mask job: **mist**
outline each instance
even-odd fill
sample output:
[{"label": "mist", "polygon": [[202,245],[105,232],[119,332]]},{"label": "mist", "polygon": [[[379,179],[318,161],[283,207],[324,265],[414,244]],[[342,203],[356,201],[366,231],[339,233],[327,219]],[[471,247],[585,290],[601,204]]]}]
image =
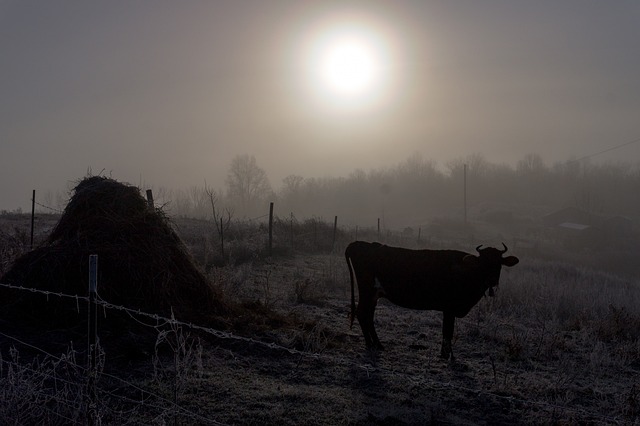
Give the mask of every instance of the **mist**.
[{"label": "mist", "polygon": [[[537,215],[568,207],[575,207],[595,214],[610,215],[624,215],[637,221],[640,210],[640,167],[624,163],[592,164],[588,160],[547,163],[537,154],[527,154],[514,166],[492,163],[479,154],[459,158],[442,165],[418,153],[391,167],[366,170],[356,169],[346,177],[308,177],[292,174],[287,176],[278,187],[271,188],[266,173],[257,177],[246,176],[263,169],[256,162],[241,170],[249,186],[261,187],[250,194],[241,194],[231,186],[237,179],[230,170],[226,188],[217,191],[221,199],[241,216],[251,216],[263,213],[270,202],[275,202],[281,215],[295,214],[300,217],[321,217],[332,218],[336,214],[348,224],[372,224],[380,217],[391,228],[425,224],[434,218],[443,217],[463,221],[465,206],[469,219],[478,218],[496,211],[508,211],[516,218],[532,220]],[[208,205],[193,201],[180,203],[188,210],[176,213],[195,217],[207,215]],[[237,156],[236,161],[255,162],[255,156]]]},{"label": "mist", "polygon": [[[440,227],[480,224],[495,225],[498,232],[512,236],[535,239],[542,228],[551,233],[576,225],[593,228],[598,235],[589,242],[593,249],[598,245],[633,241],[640,218],[640,168],[629,163],[593,163],[587,159],[548,164],[537,154],[527,154],[513,166],[502,163],[492,163],[480,154],[457,158],[442,164],[417,153],[391,167],[365,170],[355,169],[346,177],[307,177],[291,173],[277,183],[272,181],[253,155],[237,155],[230,163],[224,184],[217,187],[206,183],[182,188],[148,185],[140,190],[151,189],[156,205],[172,216],[210,220],[222,213],[236,220],[263,219],[269,211],[269,204],[273,203],[276,217],[286,220],[302,221],[311,219],[331,222],[337,215],[340,225],[353,229],[380,228],[384,231],[430,234]],[[37,195],[39,213],[50,213],[64,208],[69,193],[48,191]],[[613,223],[623,223],[615,231]]]},{"label": "mist", "polygon": [[[84,4],[64,1],[53,4],[28,1],[0,2],[0,47],[4,61],[0,71],[0,210],[28,210],[33,189],[59,206],[75,183],[89,173],[105,175],[143,187],[164,188],[177,214],[184,214],[176,201],[193,187],[212,187],[226,198],[228,170],[235,157],[250,154],[266,173],[282,214],[338,216],[349,222],[369,222],[381,216],[389,227],[419,223],[436,214],[461,214],[461,175],[450,166],[476,155],[483,158],[487,169],[477,176],[469,163],[468,205],[497,200],[516,203],[532,190],[519,174],[519,161],[534,152],[545,164],[543,176],[557,178],[556,165],[585,157],[597,171],[624,161],[624,170],[636,170],[640,143],[609,150],[640,138],[640,60],[637,54],[640,8],[637,2],[591,3],[576,1],[514,4],[498,0],[480,2],[326,2],[310,4],[282,1],[153,2]],[[363,100],[332,93],[315,76],[314,44],[328,32],[351,26],[370,34],[379,55],[375,67],[383,77]],[[540,185],[536,204],[573,204],[576,188],[545,196],[548,187]],[[434,180],[421,180],[405,170],[417,152]],[[289,175],[302,177],[299,203],[283,180]],[[633,214],[622,207],[618,214]]]}]

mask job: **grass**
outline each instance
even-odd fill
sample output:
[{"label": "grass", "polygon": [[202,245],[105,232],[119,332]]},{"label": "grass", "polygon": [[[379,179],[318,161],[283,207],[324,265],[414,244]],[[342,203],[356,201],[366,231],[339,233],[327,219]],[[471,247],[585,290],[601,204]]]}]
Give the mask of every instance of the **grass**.
[{"label": "grass", "polygon": [[[189,221],[187,225],[178,222],[178,231],[209,278],[228,297],[252,308],[253,312],[234,333],[247,340],[229,339],[176,325],[155,328],[156,340],[137,358],[122,356],[107,348],[98,384],[100,421],[104,424],[209,424],[222,423],[261,424],[448,424],[632,424],[640,422],[640,288],[637,277],[592,267],[597,264],[569,254],[562,260],[521,254],[521,264],[504,271],[496,298],[485,297],[466,318],[457,321],[454,348],[458,360],[452,364],[438,359],[441,331],[441,313],[403,310],[382,299],[376,312],[376,327],[386,350],[378,353],[367,352],[357,324],[349,331],[347,316],[349,310],[348,275],[341,251],[350,237],[347,231],[338,237],[339,250],[331,251],[329,240],[318,235],[319,223],[309,222],[307,234],[304,222],[283,224],[283,232],[295,232],[323,242],[315,247],[313,241],[291,243],[290,233],[281,239],[286,245],[277,256],[266,258],[259,225],[237,230],[235,245],[244,249],[243,260],[219,268],[206,263],[216,255],[215,234],[206,232],[207,222]],[[85,422],[86,380],[82,349],[46,355],[0,336],[0,416],[10,424],[69,424]],[[3,266],[24,249],[24,242],[2,239]],[[3,235],[20,236],[20,231],[8,227]],[[252,338],[275,346],[251,344]]]}]

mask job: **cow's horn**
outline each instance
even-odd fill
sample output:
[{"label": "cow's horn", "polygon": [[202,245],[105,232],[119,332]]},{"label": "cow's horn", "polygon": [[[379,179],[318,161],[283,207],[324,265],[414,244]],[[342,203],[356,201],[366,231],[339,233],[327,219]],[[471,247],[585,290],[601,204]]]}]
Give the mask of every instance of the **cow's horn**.
[{"label": "cow's horn", "polygon": [[476,248],[476,250],[479,254],[480,252],[480,248],[482,247],[482,243],[480,246],[479,244]]},{"label": "cow's horn", "polygon": [[504,248],[505,249],[501,251],[502,254],[506,253],[508,249],[507,247],[504,243],[504,241],[502,244]]}]

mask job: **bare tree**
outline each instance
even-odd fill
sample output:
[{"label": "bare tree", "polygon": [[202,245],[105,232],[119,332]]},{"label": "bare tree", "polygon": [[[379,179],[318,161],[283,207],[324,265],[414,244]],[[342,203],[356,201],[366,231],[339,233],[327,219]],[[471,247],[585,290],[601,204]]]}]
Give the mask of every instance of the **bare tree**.
[{"label": "bare tree", "polygon": [[405,180],[415,180],[422,181],[426,179],[433,179],[438,176],[439,172],[437,171],[436,162],[432,160],[425,159],[422,154],[416,153],[398,165],[394,170],[395,174]]},{"label": "bare tree", "polygon": [[305,179],[301,176],[293,174],[286,176],[283,180],[283,186],[282,190],[283,196],[295,196],[300,192],[302,184]]},{"label": "bare tree", "polygon": [[491,170],[492,166],[481,153],[475,153],[462,158],[457,158],[446,163],[446,167],[448,168],[450,176],[462,176],[465,163],[467,166],[467,170],[470,177],[482,177],[487,175]]},{"label": "bare tree", "polygon": [[526,155],[525,155],[523,159],[519,160],[517,164],[517,172],[521,175],[535,175],[540,176],[546,171],[546,167],[542,158],[539,154],[531,153]]},{"label": "bare tree", "polygon": [[215,190],[211,189],[205,183],[205,191],[208,197],[211,206],[213,219],[220,237],[222,235],[223,231],[229,229],[231,222],[233,214],[233,210],[229,208],[225,208],[223,209],[218,207],[218,196]]},{"label": "bare tree", "polygon": [[200,187],[196,185],[192,185],[189,189],[188,195],[190,199],[192,207],[192,213],[193,217],[202,217],[206,216],[206,208],[208,191],[207,193],[206,183],[204,190]]},{"label": "bare tree", "polygon": [[247,154],[235,156],[231,163],[226,182],[228,186],[228,192],[230,196],[238,200],[244,213],[255,207],[256,202],[261,199],[264,195],[271,193],[271,188],[265,171],[257,165],[255,157]]},{"label": "bare tree", "polygon": [[221,208],[217,207],[218,199],[216,191],[209,188],[205,183],[205,191],[209,199],[211,206],[214,224],[216,228],[220,242],[221,254],[223,265],[226,261],[224,243],[224,233],[230,228],[233,212],[229,208],[225,208],[223,212]]},{"label": "bare tree", "polygon": [[304,177],[292,174],[285,177],[282,181],[282,187],[280,193],[280,199],[282,202],[284,207],[293,211],[300,208],[303,190]]}]

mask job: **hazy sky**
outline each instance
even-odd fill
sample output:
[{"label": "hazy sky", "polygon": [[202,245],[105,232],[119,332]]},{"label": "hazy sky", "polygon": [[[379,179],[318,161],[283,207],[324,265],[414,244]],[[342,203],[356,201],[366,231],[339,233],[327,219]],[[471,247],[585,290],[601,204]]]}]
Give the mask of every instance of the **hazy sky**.
[{"label": "hazy sky", "polygon": [[[514,164],[527,153],[539,153],[547,163],[580,157],[640,138],[640,1],[555,0],[551,1],[478,0],[404,1],[281,1],[269,0],[189,1],[137,0],[82,1],[0,0],[0,209],[28,208],[31,191],[62,190],[91,170],[131,183],[182,188],[205,183],[222,189],[231,159],[237,154],[253,153],[276,189],[287,174],[317,177],[346,175],[357,168],[367,169],[391,166],[418,152],[441,163],[478,152],[491,162]],[[352,62],[355,74],[342,82],[331,81],[325,69],[344,45],[354,42],[364,68]],[[603,160],[638,162],[639,142],[598,157]]]}]

